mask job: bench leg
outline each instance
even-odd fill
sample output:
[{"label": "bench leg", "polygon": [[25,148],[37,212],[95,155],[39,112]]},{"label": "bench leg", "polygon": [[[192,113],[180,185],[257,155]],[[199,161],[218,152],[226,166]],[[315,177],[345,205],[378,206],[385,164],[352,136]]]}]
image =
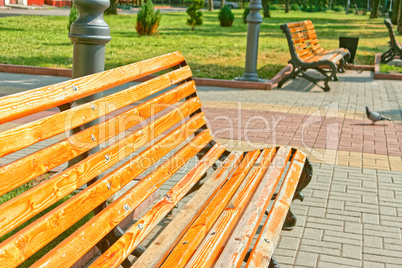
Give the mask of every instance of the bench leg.
[{"label": "bench leg", "polygon": [[390,62],[394,58],[396,54],[394,49],[391,47],[389,50],[381,55],[381,63],[386,63]]},{"label": "bench leg", "polygon": [[281,80],[278,84],[278,88],[282,88],[283,84],[287,81],[292,78],[292,79],[296,79],[297,76],[300,71],[298,67],[291,61],[288,62],[292,65],[292,71],[283,78]]},{"label": "bench leg", "polygon": [[340,63],[338,67],[338,72],[340,73],[344,73],[346,72],[345,67],[345,62],[346,62],[344,58],[343,57],[340,61]]},{"label": "bench leg", "polygon": [[282,230],[286,230],[288,231],[293,230],[296,224],[297,220],[296,216],[292,213],[290,209],[289,209],[283,226],[282,229]]}]

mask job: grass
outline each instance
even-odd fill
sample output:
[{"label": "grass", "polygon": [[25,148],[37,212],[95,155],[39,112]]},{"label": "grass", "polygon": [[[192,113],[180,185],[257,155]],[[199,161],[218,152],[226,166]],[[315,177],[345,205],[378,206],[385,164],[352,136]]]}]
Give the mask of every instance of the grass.
[{"label": "grass", "polygon": [[[135,30],[136,15],[105,16],[105,20],[110,25],[112,40],[106,47],[106,68],[108,69],[178,50],[182,52],[192,69],[195,77],[201,77],[227,79],[232,79],[243,74],[246,48],[247,25],[242,22],[242,10],[233,10],[235,14],[235,21],[233,26],[223,28],[219,26],[218,11],[204,12],[204,24],[193,31],[186,25],[187,13],[163,13],[158,37],[139,37]],[[307,13],[299,11],[292,11],[286,15],[283,10],[271,11],[272,18],[265,18],[260,29],[260,34],[258,60],[258,74],[264,78],[270,78],[285,66],[290,57],[285,36],[278,27],[285,22],[311,19],[315,25],[320,43],[326,49],[334,49],[338,47],[339,36],[360,37],[355,63],[360,64],[373,64],[375,53],[381,53],[387,50],[389,38],[382,18],[371,20],[366,16],[346,15],[341,12],[337,13],[332,11],[317,13]],[[0,52],[0,63],[38,66],[71,68],[73,48],[67,35],[66,25],[67,17],[16,16],[16,17],[0,17]]]},{"label": "grass", "polygon": [[380,64],[380,72],[383,73],[402,73],[402,66],[394,66],[386,64]]}]

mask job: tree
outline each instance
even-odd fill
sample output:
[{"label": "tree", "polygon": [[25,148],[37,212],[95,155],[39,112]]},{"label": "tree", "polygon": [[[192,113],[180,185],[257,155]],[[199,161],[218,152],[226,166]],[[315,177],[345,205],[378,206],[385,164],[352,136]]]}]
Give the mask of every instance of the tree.
[{"label": "tree", "polygon": [[402,35],[402,1],[399,1],[399,5],[398,18],[397,30],[400,35]]},{"label": "tree", "polygon": [[197,26],[202,25],[203,22],[202,17],[202,12],[198,10],[200,10],[205,5],[204,0],[194,0],[193,4],[188,7],[186,13],[191,17],[187,20],[187,24],[191,26],[192,27],[192,31],[194,31],[196,25]]},{"label": "tree", "polygon": [[395,0],[394,3],[392,10],[392,15],[391,20],[392,24],[397,25],[398,23],[399,6],[401,2],[400,0]]},{"label": "tree", "polygon": [[285,0],[285,13],[289,13],[290,7],[290,0]]},{"label": "tree", "polygon": [[213,11],[213,0],[208,0],[208,6],[207,10],[209,11]]},{"label": "tree", "polygon": [[104,13],[110,15],[115,15],[119,14],[117,12],[117,0],[110,0],[110,6],[106,9]]},{"label": "tree", "polygon": [[263,12],[264,19],[265,18],[270,18],[270,12],[269,7],[270,9],[270,5],[269,1],[271,0],[262,0]]},{"label": "tree", "polygon": [[380,0],[372,0],[372,6],[371,4],[372,8],[371,11],[370,18],[378,18],[378,10],[380,2]]}]

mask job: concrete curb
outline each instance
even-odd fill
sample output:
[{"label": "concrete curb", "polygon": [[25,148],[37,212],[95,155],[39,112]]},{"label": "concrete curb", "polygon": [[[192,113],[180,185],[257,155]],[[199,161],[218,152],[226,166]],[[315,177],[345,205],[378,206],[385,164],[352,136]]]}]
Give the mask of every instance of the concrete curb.
[{"label": "concrete curb", "polygon": [[[252,82],[246,81],[226,80],[220,79],[198,78],[193,78],[198,86],[225,87],[232,88],[253,89],[270,90],[274,88],[283,76],[291,70],[291,65],[289,64],[279,72],[271,79],[264,82]],[[64,68],[39,67],[31,66],[16,65],[6,64],[0,64],[0,72],[17,73],[25,74],[44,75],[55,76],[68,77],[72,77],[72,70]],[[153,78],[156,76],[150,75],[149,76],[143,77],[135,81],[142,82]]]},{"label": "concrete curb", "polygon": [[374,79],[379,79],[398,80],[402,80],[402,74],[398,73],[381,73],[380,70],[381,54],[377,54],[375,55],[374,74]]}]

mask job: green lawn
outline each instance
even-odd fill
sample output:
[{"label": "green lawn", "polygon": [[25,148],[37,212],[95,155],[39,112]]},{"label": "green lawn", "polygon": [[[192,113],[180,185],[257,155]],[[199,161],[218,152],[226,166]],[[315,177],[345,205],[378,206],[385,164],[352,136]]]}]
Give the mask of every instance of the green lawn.
[{"label": "green lawn", "polygon": [[[187,13],[171,13],[163,14],[158,37],[139,37],[135,30],[136,16],[106,16],[105,18],[111,29],[112,41],[106,46],[106,68],[108,69],[178,50],[182,52],[190,65],[196,77],[203,77],[229,79],[243,75],[246,46],[246,34],[247,26],[242,21],[242,10],[234,10],[235,20],[233,27],[223,28],[219,26],[217,11],[211,12],[204,12],[204,24],[192,32],[186,24]],[[321,45],[326,49],[333,49],[338,47],[338,36],[360,37],[356,61],[357,64],[373,64],[374,54],[386,51],[389,38],[382,18],[369,21],[368,16],[346,15],[342,12],[310,13],[292,11],[286,15],[283,10],[271,12],[272,18],[267,19],[261,24],[258,66],[258,74],[264,78],[270,78],[288,63],[290,57],[285,36],[279,28],[282,23],[310,19],[314,22]],[[66,23],[68,19],[64,17],[49,17],[17,16],[19,17],[0,17],[0,63],[53,67],[72,68],[72,46],[67,35]]]}]

